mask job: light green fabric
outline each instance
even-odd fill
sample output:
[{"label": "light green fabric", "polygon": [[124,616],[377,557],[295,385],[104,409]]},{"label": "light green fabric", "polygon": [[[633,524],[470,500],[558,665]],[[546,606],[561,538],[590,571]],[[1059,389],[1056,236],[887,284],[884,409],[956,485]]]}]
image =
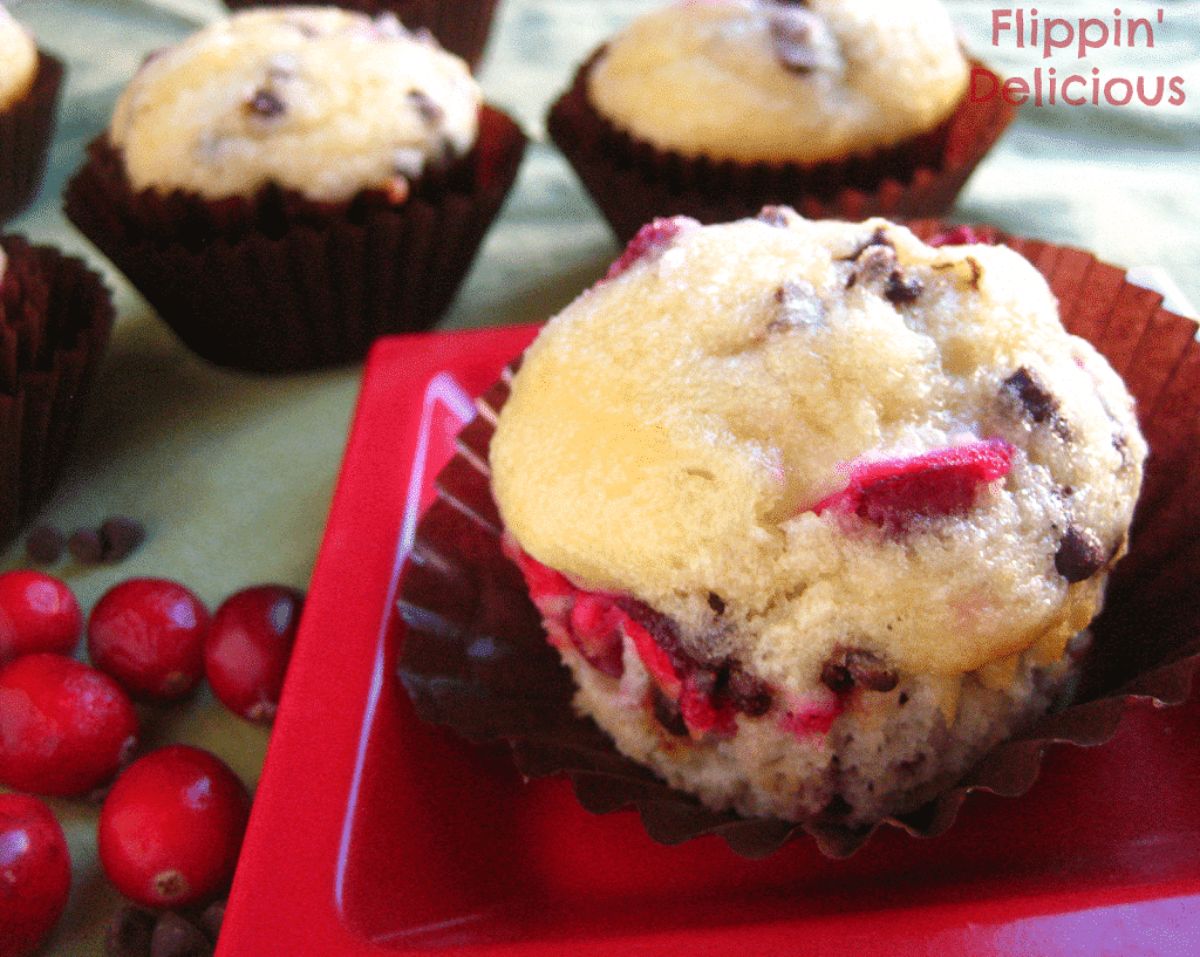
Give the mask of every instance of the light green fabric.
[{"label": "light green fabric", "polygon": [[[358,384],[359,368],[268,380],[214,370],[190,355],[114,274],[121,317],[71,468],[43,519],[71,529],[119,512],[139,517],[149,525],[149,542],[120,568],[63,569],[86,607],[119,578],[139,574],[166,575],[186,582],[212,605],[242,585],[273,580],[304,586],[313,564]],[[1118,264],[1165,266],[1192,301],[1200,302],[1200,176],[1200,41],[1198,0],[1171,0],[1153,51],[1107,50],[1093,61],[1109,75],[1138,72],[1185,75],[1189,102],[1183,109],[1027,108],[972,181],[957,210],[962,219],[992,222],[1010,231],[1083,246]],[[69,81],[47,182],[38,205],[8,227],[102,261],[60,216],[58,197],[86,142],[103,129],[118,91],[147,52],[181,37],[220,10],[215,0],[22,0],[14,13],[69,64]],[[616,250],[608,232],[565,163],[549,145],[532,147],[510,203],[483,248],[476,266],[443,328],[542,320],[597,277]],[[515,115],[541,141],[543,112],[581,59],[613,29],[659,0],[504,0],[482,79],[489,98]],[[119,902],[95,864],[95,809],[76,802],[53,803],[69,832],[75,867],[71,904],[48,953],[76,957],[101,953],[104,925]],[[226,715],[206,693],[181,710],[145,713],[150,745],[178,739],[212,748],[253,784],[268,741],[265,732]],[[950,5],[973,52],[1010,74],[1028,75],[1043,62],[1035,51],[990,47],[991,1],[951,0]],[[1075,16],[1110,15],[1112,4],[1085,0],[1057,0],[1054,12]],[[1126,12],[1154,16],[1150,3],[1125,3]],[[1049,63],[1065,75],[1076,67],[1061,55]]]}]

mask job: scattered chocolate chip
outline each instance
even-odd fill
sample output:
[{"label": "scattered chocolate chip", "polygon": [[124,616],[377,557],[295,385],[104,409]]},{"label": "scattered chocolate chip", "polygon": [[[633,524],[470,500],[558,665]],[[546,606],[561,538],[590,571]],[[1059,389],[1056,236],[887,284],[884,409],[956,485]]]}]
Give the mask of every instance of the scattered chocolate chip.
[{"label": "scattered chocolate chip", "polygon": [[851,275],[847,288],[851,288],[856,280],[861,280],[864,284],[875,285],[884,283],[898,268],[895,250],[891,245],[873,245],[864,250],[857,259],[857,268]]},{"label": "scattered chocolate chip", "polygon": [[750,675],[735,664],[730,666],[726,687],[726,695],[736,710],[752,717],[759,717],[771,710],[773,699],[766,684]]},{"label": "scattered chocolate chip", "polygon": [[717,615],[721,615],[725,612],[726,605],[724,601],[716,592],[709,591],[707,601],[709,606]]},{"label": "scattered chocolate chip", "polygon": [[1107,559],[1105,551],[1096,536],[1088,530],[1075,525],[1070,525],[1061,541],[1055,556],[1055,567],[1059,574],[1070,583],[1074,584],[1090,578],[1103,567]]},{"label": "scattered chocolate chip", "polygon": [[105,942],[105,952],[108,957],[148,957],[155,925],[158,918],[156,914],[148,910],[131,905],[125,905],[118,910],[110,923]]},{"label": "scattered chocolate chip", "polygon": [[414,89],[408,92],[408,97],[420,116],[426,123],[432,125],[440,122],[444,119],[445,113],[442,107],[438,104],[424,90]]},{"label": "scattered chocolate chip", "polygon": [[883,227],[877,227],[869,238],[858,246],[850,255],[843,257],[838,261],[856,262],[866,250],[878,246],[883,246],[894,249],[894,245]]},{"label": "scattered chocolate chip", "polygon": [[208,939],[199,928],[176,913],[166,912],[160,916],[154,928],[150,950],[150,957],[211,957],[214,949]]},{"label": "scattered chocolate chip", "polygon": [[1002,391],[1019,402],[1032,421],[1038,424],[1043,424],[1053,419],[1059,408],[1059,401],[1047,388],[1036,373],[1023,366],[1002,383]]},{"label": "scattered chocolate chip", "polygon": [[799,74],[807,74],[819,65],[819,58],[814,41],[814,35],[819,21],[812,13],[801,7],[791,5],[770,10],[770,33],[776,59],[786,69]]},{"label": "scattered chocolate chip", "polygon": [[27,535],[25,544],[27,557],[36,564],[47,565],[56,563],[62,558],[66,545],[66,537],[62,530],[54,526],[42,525],[34,528]]},{"label": "scattered chocolate chip", "polygon": [[249,97],[245,104],[246,110],[258,117],[266,119],[276,118],[286,113],[286,105],[277,93],[267,88],[259,88]]},{"label": "scattered chocolate chip", "polygon": [[96,564],[103,560],[103,545],[101,537],[96,529],[80,528],[73,533],[68,540],[67,545],[69,552],[76,561],[82,564]]},{"label": "scattered chocolate chip", "polygon": [[906,705],[910,699],[907,692],[901,692],[898,698],[898,704],[902,706]]},{"label": "scattered chocolate chip", "polygon": [[221,899],[208,905],[199,917],[199,924],[215,944],[218,940],[225,914],[226,902]]},{"label": "scattered chocolate chip", "polygon": [[657,686],[653,686],[651,692],[652,711],[657,722],[667,731],[671,734],[678,737],[686,737],[689,733],[677,704],[664,695]]},{"label": "scattered chocolate chip", "polygon": [[822,670],[821,680],[830,690],[840,693],[859,685],[868,690],[883,692],[894,690],[899,680],[896,670],[887,667],[876,653],[863,649],[847,649],[837,653],[827,661]]},{"label": "scattered chocolate chip", "polygon": [[790,224],[792,218],[796,215],[792,207],[773,205],[763,206],[755,218],[759,221],[771,226],[779,228],[787,228]]},{"label": "scattered chocolate chip", "polygon": [[829,817],[842,818],[847,816],[854,810],[842,795],[838,794],[833,797],[828,803],[824,809],[823,813]]},{"label": "scattered chocolate chip", "polygon": [[806,281],[789,280],[775,290],[774,301],[781,307],[768,326],[768,332],[778,331],[803,326],[820,325],[825,319],[825,308],[814,287]]},{"label": "scattered chocolate chip", "polygon": [[906,278],[900,269],[894,269],[888,277],[884,286],[884,297],[894,304],[903,304],[910,303],[919,298],[924,289],[923,283],[916,277]]},{"label": "scattered chocolate chip", "polygon": [[145,528],[140,522],[125,516],[114,516],[105,520],[99,530],[102,552],[102,561],[111,563],[120,562],[129,556],[144,542],[146,535]]}]

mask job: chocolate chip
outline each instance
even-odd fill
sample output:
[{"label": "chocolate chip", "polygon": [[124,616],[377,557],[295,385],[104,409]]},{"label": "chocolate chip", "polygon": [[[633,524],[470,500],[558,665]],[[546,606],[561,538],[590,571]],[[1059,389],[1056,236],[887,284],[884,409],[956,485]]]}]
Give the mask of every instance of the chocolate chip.
[{"label": "chocolate chip", "polygon": [[814,15],[801,7],[789,6],[770,11],[770,33],[776,59],[785,69],[800,74],[807,74],[819,65],[819,58],[814,41],[814,35],[818,22]]},{"label": "chocolate chip", "polygon": [[150,954],[151,942],[157,918],[156,913],[131,905],[127,905],[120,908],[110,922],[105,942],[105,952],[108,957],[146,957]]},{"label": "chocolate chip", "polygon": [[888,668],[876,653],[863,649],[846,649],[837,653],[826,662],[822,670],[821,681],[831,690],[841,693],[849,690],[857,685],[872,691],[885,692],[893,690],[899,681],[896,669]]},{"label": "chocolate chip", "polygon": [[58,562],[63,555],[66,545],[66,538],[62,530],[53,526],[44,525],[33,528],[27,535],[25,544],[27,557],[36,564],[47,565]]},{"label": "chocolate chip", "polygon": [[894,245],[883,227],[877,227],[869,238],[863,242],[848,256],[842,258],[838,261],[856,262],[863,254],[867,250],[873,247],[882,246],[894,249]]},{"label": "chocolate chip", "polygon": [[898,269],[895,249],[889,245],[871,245],[856,258],[857,267],[847,284],[847,288],[851,288],[859,279],[865,284],[873,285],[881,284],[888,280]]},{"label": "chocolate chip", "polygon": [[678,737],[688,737],[688,730],[677,704],[667,697],[663,693],[657,686],[653,686],[651,692],[652,711],[657,722],[667,731],[671,734]]},{"label": "chocolate chip", "polygon": [[179,915],[172,912],[165,912],[158,920],[155,926],[151,942],[150,957],[211,957],[214,949],[208,939],[200,929]]},{"label": "chocolate chip", "polygon": [[1061,541],[1055,556],[1055,567],[1059,574],[1068,582],[1072,584],[1086,580],[1098,572],[1104,565],[1107,559],[1105,551],[1096,536],[1088,530],[1075,525],[1070,525]]},{"label": "chocolate chip", "polygon": [[730,666],[726,687],[726,695],[736,710],[752,717],[759,717],[770,711],[773,703],[773,698],[766,684],[751,675],[735,664]]},{"label": "chocolate chip", "polygon": [[887,278],[884,288],[884,297],[894,304],[903,304],[910,303],[919,298],[923,291],[923,283],[916,277],[906,278],[900,269],[895,269]]},{"label": "chocolate chip", "polygon": [[212,942],[217,943],[225,915],[226,902],[221,899],[208,905],[199,917],[199,924],[207,934]]},{"label": "chocolate chip", "polygon": [[763,206],[755,218],[759,221],[771,226],[779,228],[787,228],[790,224],[792,219],[797,215],[791,207],[774,205]]},{"label": "chocolate chip", "polygon": [[258,117],[265,119],[277,118],[286,112],[286,105],[277,93],[267,88],[258,88],[245,103],[246,110]]},{"label": "chocolate chip", "polygon": [[408,97],[423,120],[428,124],[432,125],[440,122],[444,119],[445,113],[442,107],[435,102],[424,90],[414,89],[408,92]]},{"label": "chocolate chip", "polygon": [[1019,402],[1034,423],[1043,424],[1053,419],[1059,408],[1059,401],[1046,387],[1037,374],[1023,366],[1002,383],[1002,391]]},{"label": "chocolate chip", "polygon": [[709,606],[717,615],[721,615],[725,612],[726,605],[723,599],[717,593],[709,591],[707,601]]},{"label": "chocolate chip", "polygon": [[102,549],[102,561],[114,563],[121,561],[134,552],[145,540],[146,534],[144,526],[134,519],[124,516],[114,516],[105,520],[99,530]]},{"label": "chocolate chip", "polygon": [[80,528],[73,533],[68,540],[67,545],[69,552],[76,561],[82,564],[97,564],[103,559],[103,545],[101,537],[96,529]]}]

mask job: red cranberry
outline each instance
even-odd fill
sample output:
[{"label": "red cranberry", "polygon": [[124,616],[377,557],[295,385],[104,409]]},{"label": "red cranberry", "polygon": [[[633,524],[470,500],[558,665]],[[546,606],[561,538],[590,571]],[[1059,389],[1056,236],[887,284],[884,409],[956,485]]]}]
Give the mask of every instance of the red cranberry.
[{"label": "red cranberry", "polygon": [[52,654],[34,654],[17,659],[0,670],[0,784],[38,794],[61,796],[86,794],[108,781],[132,753],[137,744],[138,722],[133,706],[121,688],[107,676],[72,659]]},{"label": "red cranberry", "polygon": [[63,831],[49,808],[37,798],[15,794],[0,794],[0,943],[0,957],[23,957],[34,952],[57,922],[66,904],[70,885],[70,858]]},{"label": "red cranberry", "polygon": [[209,623],[208,611],[193,593],[181,585],[165,579],[142,578],[128,580],[110,589],[93,609],[88,627],[88,652],[96,666],[116,678],[135,696],[161,700],[181,699],[193,690],[203,674],[203,642]]},{"label": "red cranberry", "polygon": [[103,806],[99,824],[98,843],[100,860],[108,877],[121,893],[138,904],[157,908],[185,906],[209,898],[224,888],[232,877],[249,815],[250,795],[233,771],[214,755],[194,747],[177,745],[161,749],[136,761],[116,782]]},{"label": "red cranberry", "polygon": [[39,652],[53,652],[68,655],[74,650],[82,629],[82,612],[68,585],[53,577],[37,571],[12,571],[0,574],[0,665],[21,655]]},{"label": "red cranberry", "polygon": [[215,694],[228,708],[248,720],[269,723],[275,715],[302,608],[303,594],[295,589],[276,585],[263,585],[245,589],[228,598],[216,612],[204,647],[206,676]]}]

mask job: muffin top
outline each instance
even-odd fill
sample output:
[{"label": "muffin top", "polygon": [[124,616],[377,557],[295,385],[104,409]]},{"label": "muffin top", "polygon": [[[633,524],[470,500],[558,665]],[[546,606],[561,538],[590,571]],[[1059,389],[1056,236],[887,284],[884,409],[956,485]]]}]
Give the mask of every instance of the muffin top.
[{"label": "muffin top", "polygon": [[694,657],[734,658],[763,679],[788,687],[812,687],[825,661],[847,648],[868,650],[904,672],[947,675],[1011,665],[1027,650],[1053,662],[1098,609],[1107,567],[1122,550],[1140,485],[1145,446],[1124,384],[1092,346],[1062,329],[1055,300],[1041,275],[1015,251],[984,245],[929,247],[903,228],[878,218],[861,224],[806,221],[790,210],[771,208],[757,218],[705,228],[686,218],[658,221],[642,231],[607,277],[552,319],[526,354],[490,447],[493,488],[506,529],[526,552],[590,590],[629,594],[675,619]]},{"label": "muffin top", "polygon": [[595,108],[620,128],[663,149],[743,162],[818,162],[885,147],[933,129],[951,114],[967,88],[968,70],[949,17],[937,0],[809,0],[803,3],[760,0],[684,0],[640,18],[614,37],[588,74],[588,96]]},{"label": "muffin top", "polygon": [[22,97],[31,87],[37,72],[38,52],[34,39],[12,16],[4,6],[0,4],[0,110]]},{"label": "muffin top", "polygon": [[186,190],[210,199],[251,195],[270,182],[318,201],[342,202],[367,189],[384,189],[403,200],[411,180],[470,151],[476,137],[481,94],[464,61],[442,50],[427,34],[410,33],[390,14],[374,18],[333,8],[287,7],[242,12],[214,23],[173,47],[150,57],[118,100],[110,132],[111,143],[122,151],[127,174],[134,189]]}]

